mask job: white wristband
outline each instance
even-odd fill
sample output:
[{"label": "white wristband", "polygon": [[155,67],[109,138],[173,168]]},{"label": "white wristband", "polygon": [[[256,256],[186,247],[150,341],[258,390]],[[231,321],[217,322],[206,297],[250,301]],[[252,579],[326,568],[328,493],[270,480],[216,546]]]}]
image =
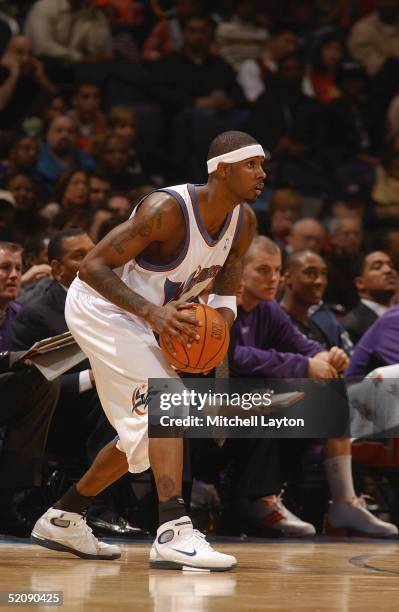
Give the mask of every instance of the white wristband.
[{"label": "white wristband", "polygon": [[214,294],[210,294],[208,300],[207,305],[215,309],[220,308],[227,308],[231,310],[234,315],[235,320],[237,316],[237,303],[236,296],[229,296]]}]

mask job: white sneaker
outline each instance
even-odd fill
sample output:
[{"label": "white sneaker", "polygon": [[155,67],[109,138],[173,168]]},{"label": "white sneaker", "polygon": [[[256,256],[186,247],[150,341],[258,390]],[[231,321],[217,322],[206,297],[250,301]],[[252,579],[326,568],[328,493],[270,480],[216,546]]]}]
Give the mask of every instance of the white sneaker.
[{"label": "white sneaker", "polygon": [[187,515],[179,519],[162,524],[157,531],[157,535],[150,552],[150,567],[156,569],[179,569],[191,571],[227,571],[235,567],[237,563],[235,557],[215,551],[206,540],[204,535],[193,527],[191,520]]},{"label": "white sneaker", "polygon": [[345,537],[346,536],[387,537],[398,536],[398,530],[396,525],[383,521],[372,514],[366,509],[364,500],[360,497],[355,497],[350,501],[340,501],[330,502],[325,525],[325,534],[328,535]]},{"label": "white sneaker", "polygon": [[258,517],[262,511],[264,514],[261,520],[263,526],[267,528],[281,531],[285,537],[301,537],[315,535],[316,531],[313,525],[302,520],[286,508],[283,503],[281,495],[274,495],[258,499],[255,504],[259,511]]},{"label": "white sneaker", "polygon": [[87,524],[85,518],[81,514],[50,508],[36,523],[31,534],[31,540],[38,545],[54,550],[69,552],[81,558],[87,559],[108,560],[120,558],[121,554],[120,548],[115,545],[110,545],[100,541],[94,536],[91,529]]}]

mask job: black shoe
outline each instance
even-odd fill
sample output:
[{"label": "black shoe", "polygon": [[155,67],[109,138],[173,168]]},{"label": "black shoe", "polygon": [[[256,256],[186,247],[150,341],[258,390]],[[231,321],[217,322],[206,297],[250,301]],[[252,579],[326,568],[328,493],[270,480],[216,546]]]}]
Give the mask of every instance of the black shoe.
[{"label": "black shoe", "polygon": [[0,534],[7,535],[24,538],[29,537],[33,528],[33,524],[16,509],[11,509],[6,513],[0,513]]},{"label": "black shoe", "polygon": [[110,515],[107,513],[106,517],[102,518],[98,516],[87,516],[87,522],[96,536],[121,537],[134,537],[139,538],[146,537],[150,534],[145,530],[131,524],[124,518],[119,515]]}]

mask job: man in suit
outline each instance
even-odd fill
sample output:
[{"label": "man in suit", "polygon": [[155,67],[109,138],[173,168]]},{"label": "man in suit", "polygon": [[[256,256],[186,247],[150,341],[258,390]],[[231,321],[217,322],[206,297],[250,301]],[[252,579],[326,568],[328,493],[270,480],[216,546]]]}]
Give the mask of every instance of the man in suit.
[{"label": "man in suit", "polygon": [[343,325],[348,332],[353,343],[356,344],[367,330],[379,317],[383,315],[392,304],[398,285],[398,277],[392,261],[390,257],[387,253],[380,251],[374,251],[363,257],[359,262],[358,268],[355,272],[355,276],[354,281],[360,300],[356,307],[351,310],[343,320]]},{"label": "man in suit", "polygon": [[19,361],[21,353],[0,352],[0,392],[2,399],[0,413],[0,427],[4,429],[4,438],[0,454],[0,533],[14,536],[25,537],[29,536],[32,526],[29,521],[20,511],[17,501],[19,494],[27,490],[41,485],[43,457],[50,423],[57,402],[59,391],[59,381],[48,382],[30,362]]},{"label": "man in suit", "polygon": [[[60,377],[61,388],[60,397],[50,430],[47,448],[53,455],[72,458],[80,455],[84,464],[87,457],[91,464],[99,451],[116,436],[116,432],[108,422],[101,407],[89,362],[86,360]],[[48,257],[54,280],[28,305],[24,307],[13,323],[11,334],[11,345],[15,351],[30,348],[36,341],[68,331],[64,313],[67,291],[78,271],[80,263],[94,246],[89,236],[81,229],[70,228],[60,232],[50,240],[48,247]],[[101,509],[101,515],[92,516],[91,522],[94,526],[113,535],[131,535],[141,531],[110,511],[108,504]]]}]

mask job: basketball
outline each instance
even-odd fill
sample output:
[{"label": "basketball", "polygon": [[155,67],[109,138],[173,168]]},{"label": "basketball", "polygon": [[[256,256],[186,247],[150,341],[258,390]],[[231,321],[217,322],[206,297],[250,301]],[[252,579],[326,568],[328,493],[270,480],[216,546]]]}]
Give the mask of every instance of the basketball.
[{"label": "basketball", "polygon": [[160,345],[168,362],[173,366],[179,370],[188,373],[196,374],[205,372],[214,368],[222,362],[226,354],[229,344],[229,329],[222,315],[216,310],[206,305],[200,304],[196,304],[191,308],[186,310],[194,320],[202,321],[202,326],[197,327],[197,332],[200,337],[198,340],[192,340],[191,347],[184,346],[179,341],[172,337],[171,340],[176,352],[175,356],[171,354],[162,337],[160,339]]}]

